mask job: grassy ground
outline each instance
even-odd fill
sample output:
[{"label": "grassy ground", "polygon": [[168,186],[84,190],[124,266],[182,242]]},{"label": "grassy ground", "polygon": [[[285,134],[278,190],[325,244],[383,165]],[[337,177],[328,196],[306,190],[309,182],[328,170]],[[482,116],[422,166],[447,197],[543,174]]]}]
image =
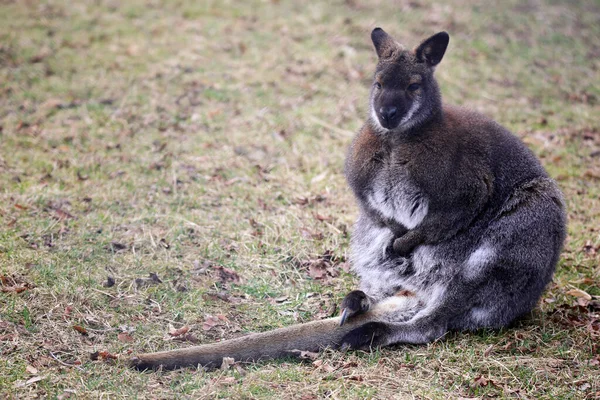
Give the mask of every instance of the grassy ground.
[{"label": "grassy ground", "polygon": [[[0,394],[22,398],[128,397],[151,398],[455,398],[459,397],[600,398],[599,294],[600,263],[600,2],[502,2],[374,1],[352,0],[317,3],[278,1],[107,1],[0,1],[0,382]],[[371,353],[324,353],[315,361],[288,360],[236,366],[220,371],[133,372],[123,364],[131,353],[186,346],[334,315],[336,303],[357,283],[347,269],[348,234],[357,211],[341,172],[346,148],[365,116],[368,88],[375,60],[368,33],[378,24],[410,46],[438,30],[449,30],[452,44],[437,73],[446,101],[477,108],[512,129],[534,149],[567,195],[570,221],[569,236],[556,277],[538,308],[529,318],[502,332],[456,333],[428,346],[400,346]],[[187,334],[171,337],[169,331],[189,326]]]}]

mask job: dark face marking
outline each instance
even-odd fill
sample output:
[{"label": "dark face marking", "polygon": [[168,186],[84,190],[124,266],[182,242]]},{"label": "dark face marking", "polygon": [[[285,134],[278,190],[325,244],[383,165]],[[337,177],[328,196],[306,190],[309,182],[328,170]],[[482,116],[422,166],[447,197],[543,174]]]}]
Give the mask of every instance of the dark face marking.
[{"label": "dark face marking", "polygon": [[371,95],[371,116],[375,123],[385,130],[396,130],[405,131],[425,120],[439,104],[439,90],[433,76],[434,68],[441,60],[448,44],[448,36],[444,31],[429,38],[413,51],[406,50],[390,36],[381,29],[377,27],[372,33],[372,40],[379,58],[375,74]]}]

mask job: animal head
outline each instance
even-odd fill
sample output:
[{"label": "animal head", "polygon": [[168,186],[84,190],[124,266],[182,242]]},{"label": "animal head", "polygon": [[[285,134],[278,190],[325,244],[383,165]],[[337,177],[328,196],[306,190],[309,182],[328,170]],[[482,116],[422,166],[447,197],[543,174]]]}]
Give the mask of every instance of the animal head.
[{"label": "animal head", "polygon": [[372,32],[371,37],[379,59],[376,69],[370,100],[371,116],[372,123],[381,133],[398,132],[405,132],[420,125],[441,109],[441,100],[438,86],[433,76],[435,67],[441,62],[449,42],[449,35],[445,32],[438,33],[428,38],[413,50],[407,50],[381,28],[375,28]]}]

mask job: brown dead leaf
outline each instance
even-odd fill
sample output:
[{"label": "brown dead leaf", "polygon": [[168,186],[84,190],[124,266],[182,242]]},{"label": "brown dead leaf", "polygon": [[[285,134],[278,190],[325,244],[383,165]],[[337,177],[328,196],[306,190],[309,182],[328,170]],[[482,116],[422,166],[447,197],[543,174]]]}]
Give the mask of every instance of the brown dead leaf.
[{"label": "brown dead leaf", "polygon": [[183,342],[195,343],[199,343],[200,341],[196,336],[190,333],[186,333],[188,334],[180,335],[182,336],[173,337],[173,340]]},{"label": "brown dead leaf", "polygon": [[231,366],[235,364],[235,362],[234,358],[230,357],[223,357],[221,366],[220,367],[221,370],[228,370]]},{"label": "brown dead leaf", "polygon": [[27,365],[26,368],[26,370],[29,374],[34,375],[38,374],[38,369],[31,365]]},{"label": "brown dead leaf", "polygon": [[600,180],[600,172],[595,170],[589,169],[584,172],[584,177],[587,178],[593,179]]},{"label": "brown dead leaf", "polygon": [[[589,278],[586,277],[586,278],[579,279],[571,281],[568,282],[575,285],[582,285],[580,284],[587,285],[591,285],[595,284],[595,281],[593,279]],[[590,246],[591,248],[591,243]]]},{"label": "brown dead leaf", "polygon": [[76,391],[72,389],[65,389],[62,394],[61,394],[57,396],[57,400],[62,400],[72,398],[76,395]]},{"label": "brown dead leaf", "polygon": [[295,355],[300,359],[315,360],[318,358],[319,354],[315,352],[306,351],[294,349],[289,352]]},{"label": "brown dead leaf", "polygon": [[35,286],[26,281],[21,277],[17,275],[13,275],[9,276],[5,275],[0,275],[0,287],[1,285],[0,291],[6,293],[14,292],[18,294],[24,292],[24,291],[34,287]]},{"label": "brown dead leaf", "polygon": [[21,293],[28,289],[24,286],[13,286],[11,287],[2,287],[1,290],[2,292],[9,293],[7,292]]},{"label": "brown dead leaf", "polygon": [[493,343],[492,345],[488,346],[484,352],[484,356],[487,357],[490,355],[494,348],[494,347]]},{"label": "brown dead leaf", "polygon": [[60,221],[66,220],[69,219],[74,219],[75,217],[73,215],[63,209],[57,208],[55,209],[54,210],[55,218]]},{"label": "brown dead leaf", "polygon": [[87,330],[83,327],[79,325],[73,325],[73,329],[80,333],[81,334],[85,336],[89,335],[88,334]]},{"label": "brown dead leaf", "polygon": [[148,278],[139,278],[135,279],[135,283],[137,288],[140,288],[152,285],[154,285],[162,283],[162,281],[155,272],[150,272]]},{"label": "brown dead leaf", "polygon": [[592,300],[592,299],[591,295],[586,292],[582,290],[578,289],[574,288],[576,289],[572,289],[566,292],[567,295],[570,295],[578,298],[582,298],[586,300]]},{"label": "brown dead leaf", "polygon": [[129,333],[125,332],[122,332],[118,334],[118,339],[119,341],[128,343],[133,341],[134,340]]},{"label": "brown dead leaf", "polygon": [[482,375],[476,377],[470,385],[471,388],[484,387],[488,386],[489,384],[493,384],[493,381],[490,380],[486,378]]},{"label": "brown dead leaf", "polygon": [[15,384],[14,386],[17,388],[21,387],[25,387],[37,382],[38,382],[46,378],[45,376],[35,376],[37,377],[33,377],[24,382],[20,382]]},{"label": "brown dead leaf", "polygon": [[236,378],[234,377],[223,377],[218,379],[216,383],[222,385],[226,385],[226,386],[235,384],[236,382]]},{"label": "brown dead leaf", "polygon": [[318,213],[317,213],[314,215],[316,219],[322,222],[328,222],[332,220],[333,218],[330,216],[325,216]]},{"label": "brown dead leaf", "polygon": [[337,369],[331,365],[324,362],[323,360],[319,359],[317,360],[316,360],[312,363],[316,368],[321,369],[326,372],[329,373],[333,372]]},{"label": "brown dead leaf", "polygon": [[92,361],[101,360],[108,360],[115,359],[119,358],[117,356],[112,354],[107,351],[97,351],[95,352],[90,354],[90,358]]},{"label": "brown dead leaf", "polygon": [[360,375],[351,375],[347,377],[347,379],[354,380],[360,382],[364,381],[364,377]]},{"label": "brown dead leaf", "polygon": [[323,258],[321,258],[308,262],[308,274],[314,279],[323,281],[328,282],[331,278],[339,276],[339,270],[329,261]]},{"label": "brown dead leaf", "polygon": [[219,265],[215,265],[211,267],[216,271],[217,271],[219,280],[224,283],[229,283],[229,282],[237,284],[241,282],[240,276],[233,270]]},{"label": "brown dead leaf", "polygon": [[169,335],[173,337],[177,337],[185,334],[190,330],[189,326],[184,326],[180,328],[176,329],[171,325],[169,325]]},{"label": "brown dead leaf", "polygon": [[587,307],[591,301],[584,298],[578,297],[577,300],[577,304],[583,307]]},{"label": "brown dead leaf", "polygon": [[37,53],[29,58],[29,62],[32,63],[39,63],[41,62],[52,54],[52,50],[49,48],[45,46],[45,47],[41,48]]},{"label": "brown dead leaf", "polygon": [[339,268],[343,271],[347,273],[350,273],[351,271],[351,266],[349,262],[344,262],[340,264],[339,263]]},{"label": "brown dead leaf", "polygon": [[206,315],[205,319],[203,323],[202,328],[205,332],[210,330],[221,323],[221,321],[218,317],[210,315]]}]

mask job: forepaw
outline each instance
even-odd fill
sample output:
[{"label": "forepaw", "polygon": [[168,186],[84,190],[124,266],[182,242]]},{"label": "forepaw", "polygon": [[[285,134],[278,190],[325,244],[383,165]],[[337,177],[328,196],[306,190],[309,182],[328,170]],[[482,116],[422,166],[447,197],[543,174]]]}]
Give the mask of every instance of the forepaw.
[{"label": "forepaw", "polygon": [[347,294],[343,300],[340,307],[342,312],[340,322],[340,326],[344,324],[348,319],[354,316],[368,311],[371,306],[371,301],[370,297],[366,295],[363,291],[358,290],[354,290]]},{"label": "forepaw", "polygon": [[396,255],[403,257],[408,257],[412,252],[416,246],[412,241],[404,239],[406,237],[395,238],[393,245],[393,250]]},{"label": "forepaw", "polygon": [[390,328],[385,323],[379,322],[369,322],[347,333],[342,339],[341,349],[366,349],[383,346],[387,344],[387,339],[390,333]]}]

